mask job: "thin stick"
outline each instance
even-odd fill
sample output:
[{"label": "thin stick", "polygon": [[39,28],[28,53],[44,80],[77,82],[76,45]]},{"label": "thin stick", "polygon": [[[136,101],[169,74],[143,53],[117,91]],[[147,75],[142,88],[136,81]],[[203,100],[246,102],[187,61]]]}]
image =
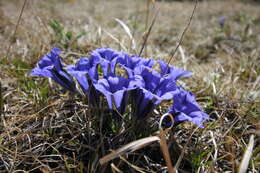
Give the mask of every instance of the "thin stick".
[{"label": "thin stick", "polygon": [[[3,98],[2,89],[1,80],[0,83],[0,117],[2,115],[3,111]],[[0,121],[1,123],[1,118]]]},{"label": "thin stick", "polygon": [[[190,25],[194,15],[196,8],[197,8],[198,0],[195,0],[195,4],[191,15],[189,19],[188,23],[184,29],[177,45],[174,50],[170,53],[170,59],[168,61],[167,65],[169,65],[171,61],[174,57],[179,47],[182,43],[184,36],[188,29]],[[166,67],[166,72],[167,72],[169,67],[167,69]]]},{"label": "thin stick", "polygon": [[[147,31],[148,27],[149,18],[150,14],[150,0],[147,0],[146,7],[146,12],[145,27],[145,31]],[[144,48],[144,53],[146,57],[147,54],[147,45],[145,45]]]},{"label": "thin stick", "polygon": [[167,142],[166,144],[165,131],[161,130],[160,133],[160,146],[163,153],[164,158],[167,166],[168,170],[169,173],[176,173],[176,170],[175,169],[172,165],[172,164],[169,152]]},{"label": "thin stick", "polygon": [[142,46],[138,55],[141,56],[141,55],[146,44],[149,36],[151,32],[152,28],[154,25],[156,18],[158,14],[159,10],[157,10],[155,15],[149,28],[147,34],[145,34],[144,42],[143,42]]},{"label": "thin stick", "polygon": [[[17,32],[18,27],[20,23],[22,15],[24,11],[26,4],[27,4],[27,0],[24,0],[24,2],[21,10],[19,16],[15,29],[15,30],[11,38],[14,38]],[[7,60],[9,55],[12,43],[11,41],[7,50],[6,56],[6,60]]]}]

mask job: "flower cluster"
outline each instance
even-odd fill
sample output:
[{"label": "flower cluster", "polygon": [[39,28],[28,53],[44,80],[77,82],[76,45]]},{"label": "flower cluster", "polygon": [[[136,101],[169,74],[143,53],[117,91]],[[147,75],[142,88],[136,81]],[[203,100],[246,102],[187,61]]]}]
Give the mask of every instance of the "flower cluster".
[{"label": "flower cluster", "polygon": [[[101,96],[105,96],[109,109],[112,110],[116,109],[120,114],[124,113],[127,105],[131,104],[133,109],[131,110],[135,116],[142,118],[146,117],[153,109],[163,101],[173,99],[173,104],[168,112],[173,114],[176,122],[185,121],[190,121],[200,126],[208,115],[202,112],[195,99],[194,95],[186,91],[175,83],[179,78],[191,76],[191,72],[168,65],[164,61],[144,58],[137,56],[131,56],[123,52],[119,52],[108,48],[100,48],[92,51],[90,57],[80,58],[76,64],[66,66],[61,62],[61,58],[59,55],[61,51],[57,48],[53,48],[50,53],[44,56],[38,63],[37,67],[32,70],[31,75],[49,77],[66,89],[73,92],[76,91],[76,86],[73,78],[75,78],[81,89],[88,99],[91,104],[98,105]],[[159,70],[155,68],[157,64],[159,66]],[[118,69],[123,71],[118,72]]]}]

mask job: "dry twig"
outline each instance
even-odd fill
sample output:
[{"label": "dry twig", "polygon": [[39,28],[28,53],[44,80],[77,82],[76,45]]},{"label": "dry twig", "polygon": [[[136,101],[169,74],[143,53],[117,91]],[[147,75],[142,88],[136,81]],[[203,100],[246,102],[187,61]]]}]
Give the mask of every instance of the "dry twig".
[{"label": "dry twig", "polygon": [[[174,57],[177,51],[183,40],[184,36],[190,25],[192,20],[195,13],[196,8],[198,3],[198,0],[195,0],[195,4],[191,15],[189,19],[188,23],[184,29],[182,33],[178,43],[174,50],[170,53],[170,58],[167,63],[169,65],[171,61]],[[167,68],[166,71],[168,70]]]},{"label": "dry twig", "polygon": [[[15,29],[15,30],[11,38],[12,40],[14,38],[17,32],[18,28],[19,25],[22,17],[22,15],[24,11],[25,7],[27,3],[27,0],[24,0],[24,2],[20,13],[19,16]],[[6,55],[6,60],[7,60],[9,55],[12,43],[11,41],[10,43],[7,50]]]}]

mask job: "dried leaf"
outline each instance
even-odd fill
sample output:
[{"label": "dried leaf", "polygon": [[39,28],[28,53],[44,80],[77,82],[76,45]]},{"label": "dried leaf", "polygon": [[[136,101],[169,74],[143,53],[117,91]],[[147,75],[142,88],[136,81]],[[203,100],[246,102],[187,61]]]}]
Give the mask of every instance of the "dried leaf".
[{"label": "dried leaf", "polygon": [[126,145],[107,155],[100,159],[99,161],[101,165],[115,158],[120,156],[120,155],[135,151],[144,147],[156,141],[160,141],[160,138],[157,136],[151,136],[153,137],[148,137],[138,140],[137,140]]}]

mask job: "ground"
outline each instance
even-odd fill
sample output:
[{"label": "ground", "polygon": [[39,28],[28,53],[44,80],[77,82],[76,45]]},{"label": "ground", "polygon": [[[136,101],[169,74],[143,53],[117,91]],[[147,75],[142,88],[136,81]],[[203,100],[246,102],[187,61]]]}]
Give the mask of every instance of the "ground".
[{"label": "ground", "polygon": [[[22,12],[21,20],[18,20],[24,3],[24,0],[0,0],[0,74],[2,89],[0,100],[1,115],[0,126],[0,172],[121,172],[163,172],[167,170],[158,144],[154,144],[140,150],[113,160],[104,166],[100,165],[98,161],[104,155],[132,141],[155,134],[159,130],[155,124],[158,120],[158,113],[153,113],[142,130],[133,129],[131,118],[123,120],[131,127],[119,130],[117,122],[111,122],[117,128],[107,127],[109,122],[100,128],[101,118],[92,111],[81,96],[72,96],[54,83],[42,78],[34,78],[28,75],[41,56],[49,52],[52,47],[59,47],[64,51],[63,60],[68,63],[76,61],[79,57],[88,56],[90,51],[100,47],[108,47],[133,54],[138,54],[154,18],[156,16],[155,22],[150,33],[142,56],[168,61],[179,42],[182,34],[189,22],[195,3],[190,1],[177,1],[115,0],[65,0],[27,1]],[[204,128],[199,128],[189,123],[183,123],[171,130],[167,141],[174,166],[183,152],[183,156],[179,168],[179,172],[237,172],[240,166],[249,142],[250,135],[254,141],[254,146],[248,168],[248,172],[259,172],[259,154],[260,72],[260,15],[259,11],[260,5],[257,1],[212,1],[199,1],[189,26],[181,44],[171,61],[172,65],[192,71],[194,76],[181,81],[182,86],[196,95],[199,103],[205,112],[209,114],[209,118],[204,124]],[[129,29],[133,36],[131,40],[127,31],[115,19],[121,20]],[[156,112],[163,113],[169,104],[165,103],[157,108]],[[222,17],[226,19],[222,26],[219,20]]]}]

